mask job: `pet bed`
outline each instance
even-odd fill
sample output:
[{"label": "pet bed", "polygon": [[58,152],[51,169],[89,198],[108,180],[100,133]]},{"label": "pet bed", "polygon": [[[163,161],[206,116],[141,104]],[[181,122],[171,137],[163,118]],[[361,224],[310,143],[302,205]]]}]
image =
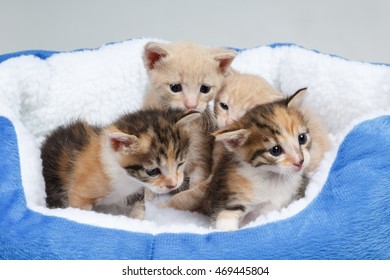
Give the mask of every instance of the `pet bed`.
[{"label": "pet bed", "polygon": [[69,52],[29,51],[0,55],[0,259],[390,259],[390,65],[352,61],[306,49],[292,44],[278,44],[241,50],[231,66],[240,71],[260,75],[288,96],[301,87],[308,87],[309,91],[306,101],[319,115],[329,129],[332,147],[312,177],[306,196],[280,211],[271,212],[239,230],[231,232],[219,232],[211,227],[208,219],[199,214],[167,209],[158,209],[155,202],[147,202],[145,221],[134,220],[126,217],[76,209],[46,209],[45,204],[44,182],[42,177],[39,145],[46,133],[57,126],[80,116],[95,124],[105,124],[116,118],[120,113],[139,108],[148,80],[141,58],[143,47],[150,39],[138,39],[105,45],[97,49],[86,49]]}]

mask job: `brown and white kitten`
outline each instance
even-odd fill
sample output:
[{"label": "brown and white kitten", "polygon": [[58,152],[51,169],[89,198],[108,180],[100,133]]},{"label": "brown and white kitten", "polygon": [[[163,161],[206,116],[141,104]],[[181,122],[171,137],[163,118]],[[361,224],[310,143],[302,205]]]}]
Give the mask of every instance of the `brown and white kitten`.
[{"label": "brown and white kitten", "polygon": [[180,209],[195,210],[200,211],[209,216],[215,221],[217,230],[236,230],[250,216],[257,216],[273,210],[279,210],[288,205],[294,200],[304,196],[305,189],[308,182],[307,169],[311,161],[310,152],[313,142],[307,120],[301,109],[302,98],[306,90],[301,90],[290,97],[254,107],[241,118],[214,133],[216,143],[214,151],[215,160],[212,175],[199,187],[182,192],[173,197],[180,198],[166,202],[166,206],[176,206]]},{"label": "brown and white kitten", "polygon": [[[189,123],[200,116],[199,112],[193,111],[185,112],[180,109],[171,109],[163,110],[151,109],[125,114],[112,124],[103,128],[91,125],[83,121],[79,120],[67,126],[60,126],[47,137],[41,146],[41,155],[47,196],[46,200],[48,208],[64,208],[68,206],[87,210],[91,210],[94,206],[105,205],[120,205],[133,204],[140,200],[128,196],[135,195],[142,199],[144,187],[155,193],[161,194],[169,192],[180,187],[185,180],[184,170],[189,156],[190,136],[188,129]],[[127,213],[131,217],[143,218],[143,205],[142,201]]]},{"label": "brown and white kitten", "polygon": [[[145,46],[143,58],[145,66],[147,70],[150,82],[150,87],[146,93],[144,99],[143,107],[195,109],[202,113],[202,117],[191,124],[192,143],[190,149],[190,159],[186,169],[186,173],[190,178],[190,186],[195,185],[204,180],[208,177],[211,171],[211,164],[212,160],[211,155],[213,141],[208,135],[216,129],[214,117],[208,105],[220,89],[222,85],[224,78],[229,75],[231,71],[230,66],[236,55],[235,51],[222,48],[211,48],[188,42],[164,43],[150,42]],[[153,197],[147,192],[150,199]]]},{"label": "brown and white kitten", "polygon": [[[234,74],[225,79],[224,86],[215,99],[214,108],[215,117],[219,128],[223,128],[241,117],[250,109],[257,105],[274,101],[283,97],[284,95],[271,86],[266,80],[261,77],[256,75],[239,73],[234,70]],[[318,117],[310,108],[302,106],[301,110],[308,122],[308,127],[311,132],[311,136],[314,140],[311,150],[311,162],[308,171],[313,171],[317,168],[325,153],[330,147],[330,142],[327,130]]]}]

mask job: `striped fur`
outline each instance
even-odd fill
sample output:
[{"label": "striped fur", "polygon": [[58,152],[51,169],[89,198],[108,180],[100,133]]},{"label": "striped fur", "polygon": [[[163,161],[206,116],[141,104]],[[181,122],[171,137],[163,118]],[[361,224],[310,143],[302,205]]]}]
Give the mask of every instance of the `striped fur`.
[{"label": "striped fur", "polygon": [[[53,131],[42,144],[41,152],[47,197],[46,201],[49,208],[56,208],[73,207],[90,210],[93,206],[108,204],[125,204],[129,202],[142,201],[143,197],[133,200],[127,196],[139,193],[144,187],[156,193],[166,193],[178,188],[186,181],[184,172],[189,155],[189,149],[191,140],[188,128],[189,123],[200,116],[199,112],[193,111],[184,112],[180,109],[169,109],[165,110],[149,109],[123,115],[114,123],[104,128],[96,127],[79,120],[66,126],[62,126]],[[138,212],[134,216],[141,216]]]}]

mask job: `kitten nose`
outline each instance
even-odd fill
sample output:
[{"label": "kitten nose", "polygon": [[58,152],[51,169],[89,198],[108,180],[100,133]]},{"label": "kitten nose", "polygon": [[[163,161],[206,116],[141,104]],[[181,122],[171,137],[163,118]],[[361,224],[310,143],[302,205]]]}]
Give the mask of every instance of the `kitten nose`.
[{"label": "kitten nose", "polygon": [[177,184],[178,183],[176,179],[172,178],[167,178],[165,181],[165,187],[170,190],[171,190],[175,188],[176,188]]},{"label": "kitten nose", "polygon": [[192,104],[186,103],[185,106],[186,109],[189,110],[196,109],[197,108],[197,104]]},{"label": "kitten nose", "polygon": [[302,166],[304,161],[303,159],[299,162],[295,162],[294,165],[295,166],[299,168],[299,169],[303,167]]}]

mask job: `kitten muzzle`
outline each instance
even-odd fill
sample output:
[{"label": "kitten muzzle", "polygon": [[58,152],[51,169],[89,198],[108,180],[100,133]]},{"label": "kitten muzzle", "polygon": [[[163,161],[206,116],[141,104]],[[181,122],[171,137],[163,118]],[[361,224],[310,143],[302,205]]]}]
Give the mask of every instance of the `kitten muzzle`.
[{"label": "kitten muzzle", "polygon": [[299,172],[301,170],[304,162],[304,160],[302,160],[298,162],[294,162],[293,164],[298,170]]}]

